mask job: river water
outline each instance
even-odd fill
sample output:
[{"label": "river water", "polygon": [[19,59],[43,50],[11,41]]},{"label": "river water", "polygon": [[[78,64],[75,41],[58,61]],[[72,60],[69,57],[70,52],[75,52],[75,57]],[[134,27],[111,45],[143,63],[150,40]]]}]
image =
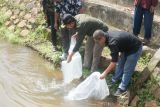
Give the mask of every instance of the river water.
[{"label": "river water", "polygon": [[80,101],[70,101],[64,100],[64,96],[74,87],[78,84],[77,83],[73,83],[73,84],[67,86],[63,84],[63,79],[61,71],[57,70],[53,70],[53,66],[38,55],[37,54],[37,53],[32,50],[25,47],[16,45],[10,44],[4,41],[0,40],[0,107],[115,107],[114,103],[103,101],[86,100]]}]

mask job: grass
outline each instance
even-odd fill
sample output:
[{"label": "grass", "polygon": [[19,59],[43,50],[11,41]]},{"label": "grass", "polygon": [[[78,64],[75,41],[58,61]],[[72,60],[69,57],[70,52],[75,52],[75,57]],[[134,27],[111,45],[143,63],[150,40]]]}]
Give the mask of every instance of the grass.
[{"label": "grass", "polygon": [[3,26],[4,27],[0,27],[0,32],[1,38],[3,38],[14,44],[22,43],[21,38],[20,38],[13,32],[7,29],[7,28]]},{"label": "grass", "polygon": [[4,25],[6,21],[7,21],[9,17],[8,17],[3,14],[5,13],[1,11],[0,14],[0,34],[1,38],[4,38],[8,40],[12,43],[17,44],[17,43],[21,43],[20,37],[19,39],[18,36],[15,34],[17,33],[15,33],[12,31],[11,31]]},{"label": "grass", "polygon": [[148,54],[146,54],[140,57],[140,59],[138,61],[137,65],[139,68],[140,69],[144,69],[148,64],[152,56],[149,52]]},{"label": "grass", "polygon": [[[137,107],[143,107],[145,103],[145,101],[148,101],[155,100],[155,98],[152,93],[151,90],[153,85],[157,84],[157,82],[153,79],[149,80],[145,85],[144,83],[144,87],[138,92],[138,102]],[[160,100],[157,100],[157,103],[159,107],[160,105]]]},{"label": "grass", "polygon": [[[23,29],[18,28],[14,31],[9,30],[7,26],[5,26],[5,22],[10,18],[6,16],[5,16],[3,11],[0,11],[0,37],[5,39],[12,43],[17,44],[21,44],[26,45],[30,44],[31,45],[35,48],[36,48],[39,53],[49,60],[50,60],[56,65],[54,66],[59,66],[60,62],[59,55],[60,57],[61,52],[52,53],[52,45],[50,41],[49,43],[49,32],[42,26],[41,25],[43,22],[43,16],[42,14],[38,14],[37,19],[36,17],[36,22],[33,27],[30,31],[29,35],[25,37],[21,37],[20,34],[20,33]],[[13,6],[9,8],[18,9],[23,10],[18,6],[12,5]],[[7,5],[6,3],[7,6],[10,5],[10,1]],[[61,48],[60,45],[59,48]]]},{"label": "grass", "polygon": [[36,41],[40,41],[38,42],[42,41],[40,42],[45,41],[47,40],[48,32],[41,26],[40,26],[36,28],[32,30],[31,29],[29,36],[25,39],[25,43],[32,43]]}]

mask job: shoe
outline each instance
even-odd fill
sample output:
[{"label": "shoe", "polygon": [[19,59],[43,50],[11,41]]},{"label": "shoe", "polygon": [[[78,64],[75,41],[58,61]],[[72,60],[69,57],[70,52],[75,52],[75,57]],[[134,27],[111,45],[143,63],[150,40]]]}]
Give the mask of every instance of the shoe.
[{"label": "shoe", "polygon": [[114,96],[118,96],[117,97],[122,95],[126,93],[128,91],[124,90],[123,90],[119,88],[118,88],[116,92],[115,91]]},{"label": "shoe", "polygon": [[52,51],[54,52],[58,51],[58,48],[55,46],[54,45]]},{"label": "shoe", "polygon": [[61,60],[64,61],[62,60],[67,60],[68,54],[67,53],[63,53],[60,57]]}]

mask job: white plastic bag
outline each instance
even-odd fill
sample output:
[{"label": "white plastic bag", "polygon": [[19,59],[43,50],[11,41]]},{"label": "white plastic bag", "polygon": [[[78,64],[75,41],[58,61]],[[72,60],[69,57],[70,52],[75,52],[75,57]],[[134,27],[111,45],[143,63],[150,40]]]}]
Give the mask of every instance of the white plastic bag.
[{"label": "white plastic bag", "polygon": [[[70,83],[73,79],[77,79],[81,77],[82,75],[82,61],[81,56],[79,52],[76,52],[72,58],[71,62],[69,63],[66,62],[68,61],[62,61],[61,68],[62,73],[63,71],[64,83]],[[70,46],[69,53],[72,52],[73,49],[76,43],[76,39],[75,38],[71,38],[71,42]]]},{"label": "white plastic bag", "polygon": [[106,82],[105,79],[101,80],[100,78],[100,74],[99,72],[95,72],[93,73],[81,83],[74,89],[69,92],[68,96],[65,97],[66,99],[71,100],[81,100],[89,98],[93,98],[97,100],[102,100],[107,96],[109,95],[109,90]]},{"label": "white plastic bag", "polygon": [[68,50],[69,54],[70,54],[75,46],[76,42],[76,38],[72,37],[71,39],[69,51]]}]

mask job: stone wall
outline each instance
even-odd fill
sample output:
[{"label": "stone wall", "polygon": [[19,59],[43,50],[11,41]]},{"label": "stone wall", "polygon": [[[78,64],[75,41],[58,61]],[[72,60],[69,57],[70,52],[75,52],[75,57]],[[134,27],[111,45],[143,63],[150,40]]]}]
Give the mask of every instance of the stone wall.
[{"label": "stone wall", "polygon": [[[98,18],[102,20],[106,23],[119,29],[128,31],[132,32],[133,20],[133,8],[126,7],[122,5],[118,5],[106,2],[107,1],[97,0],[86,0],[85,2],[87,6],[86,7],[86,12],[92,16]],[[153,25],[153,33],[152,43],[156,45],[159,45],[160,37],[160,16],[156,15],[155,14]],[[144,34],[143,27],[142,25],[141,34],[142,35]]]},{"label": "stone wall", "polygon": [[4,15],[8,17],[8,19],[5,23],[6,27],[8,27],[8,29],[14,32],[18,29],[20,30],[20,36],[24,37],[29,35],[28,34],[30,33],[31,29],[33,29],[37,27],[39,25],[38,20],[38,14],[39,14],[41,10],[39,1],[33,0],[4,0],[0,7],[0,11],[5,13]]},{"label": "stone wall", "polygon": [[[132,8],[134,7],[134,0],[102,0],[104,1],[112,3],[119,5],[121,5]],[[156,8],[155,13],[156,15],[160,15],[160,0],[158,0],[158,6]]]}]

